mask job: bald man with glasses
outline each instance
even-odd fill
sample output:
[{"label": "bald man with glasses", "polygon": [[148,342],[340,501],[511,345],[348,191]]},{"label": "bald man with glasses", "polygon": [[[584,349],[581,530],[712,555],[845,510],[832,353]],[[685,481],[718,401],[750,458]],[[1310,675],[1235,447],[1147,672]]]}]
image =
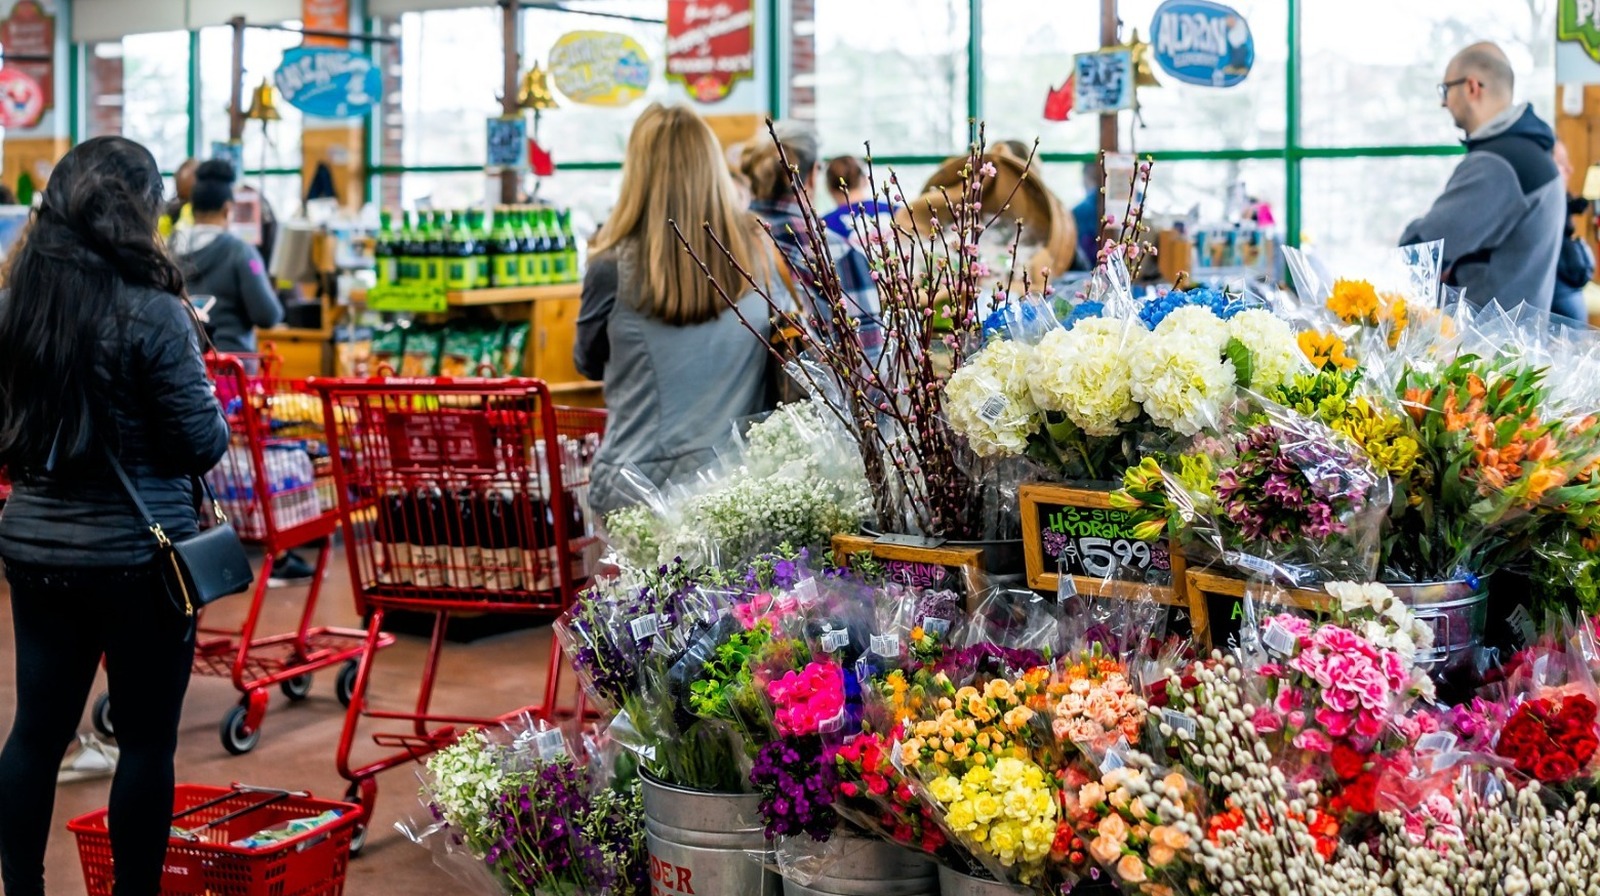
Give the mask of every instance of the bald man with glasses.
[{"label": "bald man with glasses", "polygon": [[1404,229],[1400,245],[1443,239],[1447,283],[1462,288],[1468,301],[1479,308],[1492,301],[1509,308],[1524,303],[1548,311],[1554,291],[1557,256],[1561,245],[1566,202],[1565,187],[1550,153],[1556,141],[1551,127],[1536,116],[1528,103],[1513,104],[1514,73],[1504,53],[1493,43],[1477,43],[1459,52],[1450,62],[1437,88],[1441,103],[1464,134],[1468,152],[1429,211]]}]

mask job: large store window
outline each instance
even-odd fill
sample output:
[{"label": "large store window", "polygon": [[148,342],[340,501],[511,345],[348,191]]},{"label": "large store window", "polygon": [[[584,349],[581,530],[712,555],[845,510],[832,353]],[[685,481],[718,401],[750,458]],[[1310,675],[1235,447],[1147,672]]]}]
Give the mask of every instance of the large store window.
[{"label": "large store window", "polygon": [[968,0],[816,0],[815,14],[817,122],[825,154],[861,153],[863,142],[870,139],[874,155],[949,153],[958,151],[967,141],[967,46],[970,29]]},{"label": "large store window", "polygon": [[524,12],[524,62],[537,61],[548,68],[551,48],[561,36],[577,31],[601,31],[627,35],[638,42],[650,59],[651,76],[645,96],[623,107],[604,107],[574,103],[557,92],[560,107],[541,116],[540,142],[551,150],[558,162],[617,162],[624,158],[626,143],[635,118],[649,101],[667,99],[673,92],[665,82],[665,5],[657,0],[610,0],[582,5],[583,10],[632,18],[616,18],[561,11],[533,9]]},{"label": "large store window", "polygon": [[1048,89],[1060,87],[1071,72],[1071,53],[1093,49],[1099,42],[1099,5],[1082,3],[1039,5],[1003,0],[985,0],[982,10],[982,87],[983,115],[990,141],[1014,139],[1029,143],[1040,137],[1040,152],[1061,153],[1093,152],[1098,144],[1098,120],[1092,116],[1075,115],[1065,122],[1047,122],[1042,115]]},{"label": "large store window", "polygon": [[[1255,60],[1247,78],[1235,88],[1219,89],[1182,84],[1159,70],[1155,73],[1162,86],[1139,90],[1141,107],[1137,118],[1123,115],[1122,147],[1139,152],[1167,150],[1279,149],[1285,145],[1287,113],[1288,3],[1284,0],[1231,0],[1230,5],[1245,16],[1255,41]],[[1149,40],[1151,22],[1161,0],[1121,0],[1119,11],[1126,36],[1136,27],[1143,39]],[[1332,0],[1318,0],[1323,5],[1333,5]],[[1089,49],[1099,41],[1091,39]]]},{"label": "large store window", "polygon": [[122,135],[147,146],[164,172],[174,170],[188,154],[188,112],[186,91],[174,87],[188,82],[189,32],[178,31],[128,36],[118,42],[96,43],[87,48],[87,95],[94,99],[84,118],[85,137]]},{"label": "large store window", "polygon": [[503,79],[500,12],[493,8],[468,8],[404,14],[401,18],[402,101],[403,132],[401,163],[408,166],[467,165],[482,166],[486,152],[486,118],[499,114],[498,92]]},{"label": "large store window", "polygon": [[1302,234],[1306,246],[1324,256],[1332,269],[1359,270],[1384,250],[1395,245],[1406,224],[1427,211],[1460,158],[1445,156],[1388,158],[1310,159],[1302,164]]},{"label": "large store window", "polygon": [[1557,0],[1495,0],[1491,3],[1398,3],[1391,0],[1302,0],[1301,117],[1302,143],[1313,146],[1389,146],[1451,143],[1459,137],[1435,90],[1453,53],[1478,40],[1493,40],[1504,48],[1517,75],[1517,101],[1531,100],[1542,118],[1552,121],[1555,78],[1553,30]]},{"label": "large store window", "polygon": [[[227,27],[210,27],[200,30],[200,105],[201,123],[199,156],[208,156],[211,143],[228,141],[230,90],[229,74],[232,66],[232,29]],[[244,165],[248,169],[298,169],[301,163],[302,116],[298,109],[280,101],[276,106],[283,120],[267,123],[264,130],[261,122],[246,122],[243,138]],[[281,62],[284,51],[300,44],[302,39],[297,33],[248,28],[244,35],[244,106],[249,109],[253,91],[264,79],[269,80]],[[299,22],[287,22],[290,27],[298,27]]]}]

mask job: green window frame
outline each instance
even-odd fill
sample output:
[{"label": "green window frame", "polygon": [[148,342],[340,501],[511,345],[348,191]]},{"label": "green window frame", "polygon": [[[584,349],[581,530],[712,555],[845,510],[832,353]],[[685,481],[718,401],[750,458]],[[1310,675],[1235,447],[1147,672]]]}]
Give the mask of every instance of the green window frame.
[{"label": "green window frame", "polygon": [[[1170,150],[1141,153],[1160,161],[1201,161],[1276,160],[1284,164],[1286,192],[1285,242],[1299,246],[1302,216],[1302,162],[1306,160],[1453,156],[1464,152],[1457,144],[1410,145],[1310,146],[1301,144],[1299,120],[1302,0],[1287,0],[1287,79],[1284,146],[1280,148],[1229,150]],[[365,140],[366,199],[376,195],[377,178],[412,173],[469,173],[483,171],[480,165],[378,165],[375,118],[382,110],[376,110],[364,120]],[[984,120],[982,43],[984,0],[968,0],[970,9],[967,47],[967,117],[974,122]],[[786,57],[777,28],[769,28],[766,46],[769,109],[776,118],[787,113],[787,95],[782,77]],[[199,31],[191,31],[188,87],[190,116],[189,155],[199,152]],[[87,99],[81,91],[82,45],[73,44],[68,68],[73,102],[69,118],[72,140],[77,141]],[[949,157],[943,153],[879,156],[874,161],[889,165],[937,165]],[[1043,163],[1087,163],[1095,160],[1097,152],[1041,153]],[[565,163],[560,168],[567,171],[615,171],[621,169],[622,160]],[[759,0],[770,22],[784,22],[784,0]],[[247,170],[246,177],[297,174],[299,169],[276,168],[267,170]],[[376,27],[376,20],[365,20],[368,31]]]}]

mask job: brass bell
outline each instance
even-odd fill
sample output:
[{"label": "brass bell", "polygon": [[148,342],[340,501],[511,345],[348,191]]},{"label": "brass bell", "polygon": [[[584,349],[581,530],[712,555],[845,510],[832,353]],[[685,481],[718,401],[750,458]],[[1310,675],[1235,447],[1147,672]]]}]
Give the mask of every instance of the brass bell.
[{"label": "brass bell", "polygon": [[557,108],[558,104],[549,85],[548,73],[541,68],[538,63],[534,63],[530,69],[523,74],[518,95],[518,107],[525,110],[542,111]]},{"label": "brass bell", "polygon": [[270,81],[263,79],[262,83],[254,90],[249,108],[245,119],[264,122],[281,120],[281,116],[276,107],[276,98],[275,91]]},{"label": "brass bell", "polygon": [[1129,41],[1122,46],[1130,51],[1134,63],[1135,81],[1135,87],[1158,87],[1162,85],[1154,73],[1150,57],[1151,45],[1147,42],[1141,40],[1136,28],[1131,31]]}]

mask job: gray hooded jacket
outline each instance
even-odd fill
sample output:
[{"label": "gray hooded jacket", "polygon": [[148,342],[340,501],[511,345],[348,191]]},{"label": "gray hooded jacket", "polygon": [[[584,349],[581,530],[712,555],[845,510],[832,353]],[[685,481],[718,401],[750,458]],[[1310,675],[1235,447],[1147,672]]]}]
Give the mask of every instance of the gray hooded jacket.
[{"label": "gray hooded jacket", "polygon": [[1556,263],[1562,239],[1566,200],[1565,189],[1551,155],[1555,137],[1549,126],[1535,115],[1527,103],[1511,107],[1469,136],[1465,142],[1468,152],[1427,214],[1406,226],[1400,245],[1442,239],[1447,283],[1463,288],[1468,301],[1479,308],[1491,301],[1509,308],[1524,303],[1548,311],[1554,290]]}]

